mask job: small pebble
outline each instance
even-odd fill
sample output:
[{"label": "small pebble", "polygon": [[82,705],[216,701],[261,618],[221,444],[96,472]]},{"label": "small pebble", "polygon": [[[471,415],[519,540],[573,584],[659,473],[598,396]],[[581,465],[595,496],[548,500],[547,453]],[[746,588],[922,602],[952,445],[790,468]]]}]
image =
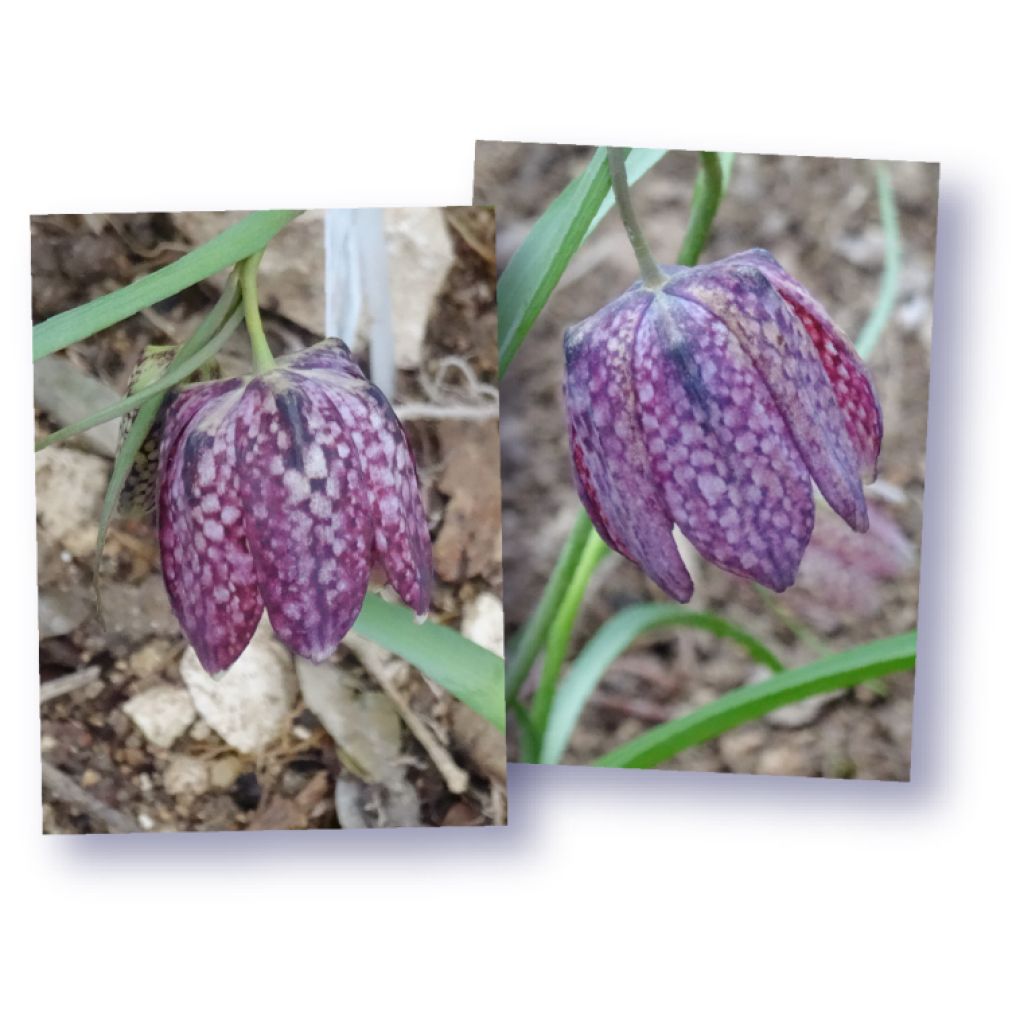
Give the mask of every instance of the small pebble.
[{"label": "small pebble", "polygon": [[213,789],[228,789],[233,785],[241,772],[242,764],[240,759],[232,755],[216,758],[210,766],[210,782]]},{"label": "small pebble", "polygon": [[198,758],[186,755],[178,755],[171,759],[163,775],[163,784],[167,793],[174,796],[197,795],[206,792],[209,786],[209,772],[207,764]]},{"label": "small pebble", "polygon": [[89,788],[94,786],[99,782],[101,778],[100,774],[91,768],[87,768],[83,773],[81,777],[81,785],[85,788]]}]

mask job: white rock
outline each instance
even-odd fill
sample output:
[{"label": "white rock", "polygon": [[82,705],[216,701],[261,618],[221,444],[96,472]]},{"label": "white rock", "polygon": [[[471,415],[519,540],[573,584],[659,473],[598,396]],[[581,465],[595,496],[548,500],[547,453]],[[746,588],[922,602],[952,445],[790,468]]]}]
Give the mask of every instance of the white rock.
[{"label": "white rock", "polygon": [[167,749],[187,730],[195,718],[196,710],[189,693],[182,688],[170,685],[160,685],[146,690],[127,701],[122,707],[123,712],[129,717],[152,745]]},{"label": "white rock", "polygon": [[51,447],[40,452],[36,457],[36,505],[39,524],[50,537],[61,543],[73,542],[72,555],[83,556],[90,553],[95,541],[99,515],[110,472],[110,463],[106,459],[67,448]]},{"label": "white rock", "polygon": [[481,592],[464,611],[461,626],[461,633],[468,639],[502,657],[504,642],[504,623],[502,603],[498,597],[489,592]]},{"label": "white rock", "polygon": [[316,664],[297,657],[295,664],[304,701],[348,758],[366,779],[386,783],[394,782],[404,775],[404,767],[400,765],[402,738],[401,721],[394,705],[386,695],[375,690],[364,690],[356,677],[339,666],[331,663]]},{"label": "white rock", "polygon": [[178,755],[171,759],[163,775],[163,784],[167,793],[174,796],[185,795],[198,795],[206,792],[209,787],[210,778],[207,764],[199,758],[186,755]]},{"label": "white rock", "polygon": [[435,296],[442,286],[453,258],[452,244],[445,225],[443,212],[436,208],[396,208],[385,210],[383,215],[389,270],[392,327],[395,340],[395,362],[398,369],[415,369],[421,365],[423,339]]},{"label": "white rock", "polygon": [[181,674],[199,714],[231,747],[244,753],[254,753],[266,747],[280,736],[295,701],[297,685],[289,654],[274,637],[264,617],[249,645],[236,662],[216,679],[204,671],[192,647],[187,650],[181,661]]}]

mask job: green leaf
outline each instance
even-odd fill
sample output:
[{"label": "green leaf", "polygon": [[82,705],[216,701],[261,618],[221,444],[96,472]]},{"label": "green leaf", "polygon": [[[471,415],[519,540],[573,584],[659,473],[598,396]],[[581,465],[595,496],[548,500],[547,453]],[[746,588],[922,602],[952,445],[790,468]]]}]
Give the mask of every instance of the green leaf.
[{"label": "green leaf", "polygon": [[[499,371],[502,376],[580,245],[612,206],[608,199],[611,184],[603,147],[598,149],[585,171],[565,188],[536,222],[525,240],[513,256],[498,282],[499,348]],[[659,160],[665,150],[634,150],[627,157],[627,174],[632,182],[636,180]]]},{"label": "green leaf", "polygon": [[117,418],[132,410],[143,406],[149,399],[159,396],[194,373],[216,354],[240,323],[244,313],[239,306],[226,322],[224,328],[208,343],[188,358],[172,364],[158,380],[117,402],[49,435],[37,442],[36,452],[109,420]]},{"label": "green leaf", "polygon": [[252,214],[169,265],[143,277],[112,293],[50,318],[33,328],[33,359],[37,360],[100,331],[197,283],[259,250],[302,211],[260,211]]},{"label": "green leaf", "polygon": [[411,611],[371,593],[366,596],[362,610],[353,627],[356,632],[409,662],[504,733],[505,727],[504,675],[502,659],[453,630],[429,621],[417,624]]},{"label": "green leaf", "polygon": [[704,246],[721,199],[727,189],[735,154],[731,153],[701,152],[701,168],[696,179],[688,226],[677,259],[678,265],[695,266]]},{"label": "green leaf", "polygon": [[631,606],[605,622],[576,658],[559,687],[552,706],[541,748],[541,763],[555,764],[561,760],[583,708],[613,662],[643,633],[653,629],[671,626],[682,626],[705,630],[719,636],[734,640],[746,649],[753,659],[777,672],[784,668],[776,656],[761,642],[723,618],[663,602]]},{"label": "green leaf", "polygon": [[[115,459],[100,515],[94,559],[93,576],[97,607],[102,614],[102,604],[100,590],[100,565],[110,520],[129,474],[136,455],[146,439],[164,401],[164,391],[140,405],[135,419],[121,440]],[[224,292],[190,338],[179,347],[170,364],[170,369],[178,366],[220,336],[225,340],[234,330],[239,320],[228,326],[232,312],[239,302],[239,285],[237,275],[233,273]]]},{"label": "green leaf", "polygon": [[541,599],[527,622],[512,641],[508,662],[506,681],[506,691],[511,697],[517,695],[536,658],[575,572],[576,565],[593,528],[585,512],[581,510],[544,589]]},{"label": "green leaf", "polygon": [[777,708],[814,695],[848,687],[895,672],[912,668],[916,660],[916,631],[868,643],[799,668],[784,671],[761,683],[740,687],[679,719],[659,725],[598,759],[594,765],[610,767],[648,768],[659,765],[682,750],[710,740],[739,725],[758,718]]},{"label": "green leaf", "polygon": [[577,562],[572,578],[554,617],[547,635],[544,660],[539,682],[531,704],[531,717],[538,735],[545,735],[551,709],[576,618],[590,579],[599,564],[612,551],[592,528]]},{"label": "green leaf", "polygon": [[876,164],[876,180],[880,215],[885,243],[883,271],[875,306],[857,338],[855,346],[861,357],[867,360],[877,344],[890,317],[898,296],[901,267],[901,239],[897,205],[894,196],[889,171],[883,164]]}]

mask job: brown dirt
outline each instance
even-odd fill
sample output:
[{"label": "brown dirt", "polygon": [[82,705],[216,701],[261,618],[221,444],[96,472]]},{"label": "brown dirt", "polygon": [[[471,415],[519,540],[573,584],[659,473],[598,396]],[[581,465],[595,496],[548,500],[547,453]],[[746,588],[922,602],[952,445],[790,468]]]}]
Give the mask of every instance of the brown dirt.
[{"label": "brown dirt", "polygon": [[[612,213],[579,250],[501,384],[501,421],[506,630],[511,637],[530,613],[579,508],[571,479],[561,396],[563,331],[622,292],[637,275],[621,224]],[[740,155],[703,256],[708,261],[757,245],[768,249],[819,298],[844,330],[854,338],[875,302],[883,254],[871,164],[861,161]],[[879,479],[901,488],[905,501],[887,508],[918,552],[920,545],[938,166],[896,163],[892,168],[903,233],[904,262],[898,306],[871,361],[886,420]],[[665,768],[887,779],[909,778],[913,679],[906,673],[875,689],[859,687],[826,704],[794,712],[788,724],[758,721],[676,757]],[[728,642],[685,630],[664,630],[646,637],[612,667],[584,712],[565,760],[583,764],[656,723],[678,715],[752,678],[751,662]],[[873,591],[855,616],[840,608],[815,622],[816,637],[796,634],[786,620],[805,613],[807,595],[795,590],[770,604],[754,587],[705,564],[698,569],[695,605],[720,613],[763,639],[792,667],[815,659],[815,644],[837,652],[863,641],[914,628],[917,603],[917,565]],[[499,273],[540,213],[589,160],[593,150],[566,146],[480,143],[477,150],[475,202],[497,205]],[[681,240],[698,161],[696,153],[668,154],[633,190],[639,214],[657,258],[670,261]],[[580,613],[571,656],[615,610],[637,601],[665,599],[663,594],[629,563],[616,556],[605,561]]]}]

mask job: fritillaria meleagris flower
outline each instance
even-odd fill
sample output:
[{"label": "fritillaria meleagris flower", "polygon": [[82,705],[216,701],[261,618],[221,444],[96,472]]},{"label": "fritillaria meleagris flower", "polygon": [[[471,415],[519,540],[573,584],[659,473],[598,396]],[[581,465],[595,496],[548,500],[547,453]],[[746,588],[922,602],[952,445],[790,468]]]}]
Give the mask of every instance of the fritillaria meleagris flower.
[{"label": "fritillaria meleagris flower", "polygon": [[430,540],[413,457],[403,429],[384,396],[366,379],[343,343],[330,339],[279,363],[274,370],[249,377],[198,384],[181,390],[165,413],[160,454],[158,522],[163,574],[173,610],[205,669],[213,674],[228,667],[245,650],[265,607],[275,632],[292,651],[312,660],[323,660],[333,651],[359,614],[373,567],[380,564],[400,598],[419,615],[427,612],[432,571]]},{"label": "fritillaria meleagris flower", "polygon": [[594,526],[609,545],[638,565],[673,598],[687,602],[694,589],[672,534],[676,526],[706,560],[780,592],[792,584],[814,525],[814,485],[853,530],[867,531],[868,518],[861,478],[873,479],[883,431],[877,397],[859,356],[816,301],[765,250],[752,250],[696,268],[665,267],[668,280],[658,289],[640,284],[565,333],[565,393],[577,490]]}]

